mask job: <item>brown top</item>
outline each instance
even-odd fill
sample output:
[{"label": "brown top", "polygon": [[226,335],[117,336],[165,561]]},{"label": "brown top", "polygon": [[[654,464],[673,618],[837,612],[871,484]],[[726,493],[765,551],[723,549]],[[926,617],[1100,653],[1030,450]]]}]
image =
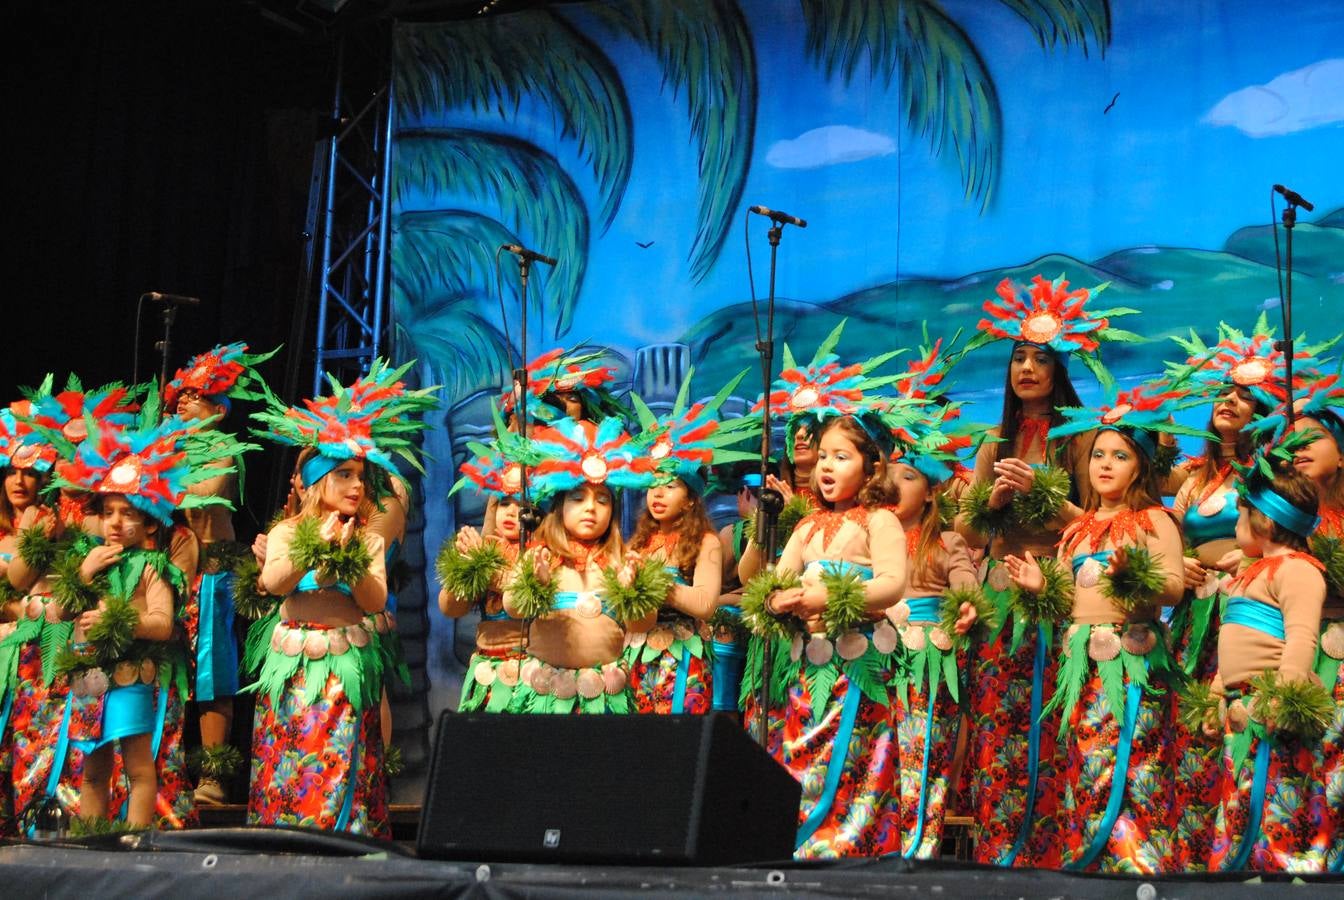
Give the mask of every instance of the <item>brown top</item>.
[{"label": "brown top", "polygon": [[[690,585],[675,585],[668,599],[668,606],[684,614],[700,620],[711,618],[718,606],[723,577],[722,552],[717,535],[708,531],[702,538]],[[651,552],[651,557],[665,562],[668,549],[665,543],[652,542],[640,552]]]},{"label": "brown top", "polygon": [[1159,606],[1175,604],[1184,594],[1183,545],[1179,529],[1165,508],[1158,506],[1143,510],[1097,510],[1086,513],[1068,526],[1060,542],[1058,562],[1072,573],[1074,557],[1127,547],[1145,547],[1164,572],[1164,585],[1151,606],[1126,615],[1103,593],[1097,567],[1104,569],[1106,565],[1099,562],[1088,570],[1082,570],[1076,575],[1072,619],[1077,624],[1119,624],[1128,621],[1142,622],[1154,620],[1160,611]]},{"label": "brown top", "polygon": [[387,588],[383,539],[377,534],[364,529],[357,532],[355,539],[363,539],[370,555],[370,569],[359,582],[351,586],[352,596],[330,587],[312,591],[294,592],[305,573],[297,570],[289,558],[289,548],[295,529],[295,521],[288,520],[278,524],[269,532],[267,540],[267,555],[261,574],[262,585],[268,593],[286,598],[281,605],[281,617],[286,620],[303,621],[329,626],[357,625],[367,614],[381,611],[386,604]]},{"label": "brown top", "polygon": [[[912,558],[909,563],[910,579],[904,595],[911,597],[939,596],[950,588],[959,589],[975,588],[978,584],[978,574],[970,555],[970,549],[963,537],[951,531],[943,531],[926,571],[921,573]],[[918,532],[913,529],[907,533],[917,540]]]},{"label": "brown top", "polygon": [[1250,627],[1225,621],[1220,625],[1218,644],[1219,672],[1217,686],[1237,687],[1265,670],[1276,670],[1284,680],[1305,680],[1312,676],[1325,591],[1325,583],[1317,562],[1306,554],[1286,553],[1264,557],[1228,583],[1226,589],[1230,594],[1266,603],[1280,610],[1283,616],[1285,640]]},{"label": "brown top", "polygon": [[[795,529],[783,551],[777,569],[801,574],[804,587],[820,584],[820,569],[809,564],[823,560],[842,561],[872,569],[873,576],[865,584],[866,606],[874,616],[903,598],[907,577],[907,564],[904,532],[895,514],[888,509],[856,506],[844,512],[818,511],[804,518]],[[821,631],[821,622],[811,622],[810,628]]]}]

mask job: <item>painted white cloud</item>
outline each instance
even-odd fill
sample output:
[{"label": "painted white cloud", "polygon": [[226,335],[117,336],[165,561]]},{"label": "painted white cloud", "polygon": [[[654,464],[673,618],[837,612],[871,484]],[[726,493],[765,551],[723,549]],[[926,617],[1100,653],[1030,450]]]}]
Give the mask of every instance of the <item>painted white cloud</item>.
[{"label": "painted white cloud", "polygon": [[1327,59],[1303,68],[1281,74],[1266,84],[1246,87],[1225,96],[1203,118],[1204,123],[1216,126],[1232,126],[1252,137],[1263,137],[1287,134],[1333,123],[1344,123],[1344,59]]},{"label": "painted white cloud", "polygon": [[874,157],[889,155],[896,152],[895,141],[884,135],[844,125],[831,125],[810,130],[793,139],[776,141],[769,149],[765,161],[773,167],[787,169],[806,169],[859,161]]}]

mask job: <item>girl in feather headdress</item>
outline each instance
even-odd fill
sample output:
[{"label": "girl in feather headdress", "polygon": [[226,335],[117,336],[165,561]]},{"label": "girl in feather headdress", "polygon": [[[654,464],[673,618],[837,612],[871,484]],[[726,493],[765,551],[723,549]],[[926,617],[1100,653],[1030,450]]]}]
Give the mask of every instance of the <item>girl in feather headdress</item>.
[{"label": "girl in feather headdress", "polygon": [[1107,380],[1098,352],[1101,342],[1135,337],[1111,327],[1109,319],[1131,310],[1088,308],[1089,301],[1105,287],[1072,290],[1062,276],[1052,282],[1037,275],[1027,289],[1005,278],[997,287],[998,299],[986,301],[978,333],[968,344],[964,353],[1001,339],[1013,342],[1003,389],[1003,414],[976,455],[973,482],[963,495],[956,528],[973,548],[985,547],[986,562],[981,569],[985,593],[998,609],[990,624],[976,630],[969,690],[972,727],[966,758],[970,810],[975,822],[974,861],[1002,865],[1058,867],[1063,840],[1057,816],[1060,799],[1055,718],[1038,716],[1054,674],[1055,621],[1028,621],[1008,606],[1010,581],[1001,563],[1009,555],[1051,554],[1064,526],[1080,513],[1079,503],[1088,485],[1086,437],[1050,437],[1050,429],[1062,423],[1058,409],[1080,405],[1067,368],[1072,359]]},{"label": "girl in feather headdress", "polygon": [[1339,714],[1331,691],[1336,685],[1322,686],[1315,670],[1326,585],[1322,563],[1308,552],[1308,540],[1319,524],[1317,490],[1312,481],[1289,465],[1296,452],[1313,444],[1310,431],[1292,433],[1260,453],[1249,467],[1242,467],[1237,540],[1246,558],[1255,560],[1224,584],[1228,597],[1218,637],[1218,669],[1211,690],[1190,706],[1210,733],[1224,735],[1221,793],[1209,870],[1323,872],[1337,836],[1340,804],[1332,803],[1322,769],[1322,739]]},{"label": "girl in feather headdress", "polygon": [[[190,578],[192,586],[180,618],[195,662],[191,696],[198,705],[202,755],[201,776],[194,795],[198,803],[215,805],[227,802],[224,785],[241,758],[228,744],[233,715],[233,698],[238,690],[239,653],[234,635],[233,568],[247,550],[237,543],[230,510],[217,505],[188,513],[186,520],[200,546],[200,564]],[[187,421],[203,423],[202,439],[207,441],[229,412],[233,399],[263,400],[263,395],[252,387],[260,378],[253,367],[275,354],[248,355],[246,343],[219,346],[190,360],[164,388],[164,408]],[[239,499],[239,469],[242,461],[227,461],[216,476],[191,487],[191,492],[203,496],[220,496],[236,503]]]},{"label": "girl in feather headdress", "polygon": [[647,488],[653,481],[656,463],[624,433],[622,420],[608,417],[597,424],[565,418],[533,430],[530,438],[516,445],[533,463],[529,470],[531,494],[548,507],[531,548],[521,557],[504,584],[504,609],[514,618],[527,620],[527,653],[513,691],[511,711],[534,713],[629,713],[635,710],[624,653],[627,633],[649,631],[672,582],[660,563],[637,564],[626,559],[617,521],[616,488]]},{"label": "girl in feather headdress", "polygon": [[652,631],[629,635],[628,657],[637,709],[640,713],[705,714],[715,708],[715,698],[736,711],[736,685],[716,686],[718,674],[736,681],[715,656],[716,649],[723,649],[725,665],[739,649],[729,641],[714,643],[710,621],[718,611],[722,580],[721,548],[705,507],[705,471],[710,464],[757,458],[755,454],[725,449],[725,445],[740,442],[751,430],[752,422],[741,418],[722,424],[715,418],[719,408],[740,382],[745,372],[726,385],[711,401],[687,406],[691,376],[689,372],[669,415],[658,420],[638,396],[632,397],[643,431],[639,438],[659,467],[655,481],[646,494],[645,505],[628,546],[628,552],[663,565],[676,582],[670,589]]},{"label": "girl in feather headdress", "polygon": [[[766,688],[767,749],[803,786],[795,857],[812,858],[876,855],[899,851],[901,843],[896,744],[887,683],[900,666],[895,632],[881,614],[901,599],[907,583],[906,539],[892,505],[896,498],[885,467],[896,429],[914,423],[912,407],[903,401],[875,397],[861,387],[833,379],[807,405],[818,457],[812,484],[822,508],[799,521],[783,551],[777,569],[761,572],[748,585],[743,598],[744,621],[753,631],[743,681],[743,703],[748,729],[759,732],[759,701],[765,654],[771,654],[772,676]],[[835,367],[847,379],[860,373]]]},{"label": "girl in feather headdress", "polygon": [[1173,790],[1170,741],[1174,709],[1170,692],[1181,682],[1159,617],[1162,606],[1174,604],[1182,595],[1185,580],[1180,528],[1159,499],[1160,486],[1154,465],[1158,432],[1189,433],[1193,430],[1167,421],[1185,396],[1161,382],[1121,392],[1099,409],[1063,409],[1066,422],[1050,431],[1052,437],[1091,433],[1089,460],[1090,501],[1085,512],[1065,528],[1057,558],[1009,555],[1003,565],[1017,587],[1013,599],[1016,613],[1047,621],[1074,620],[1063,636],[1055,693],[1042,714],[1060,710],[1064,755],[1062,811],[1064,865],[1070,869],[1158,873],[1180,867],[1180,857],[1172,839]]},{"label": "girl in feather headdress", "polygon": [[[444,546],[438,558],[437,572],[442,586],[437,601],[443,615],[458,619],[475,607],[481,615],[475,631],[476,648],[467,664],[459,701],[459,712],[506,712],[511,706],[524,658],[525,637],[522,620],[512,618],[503,606],[502,584],[505,574],[517,563],[521,547],[520,503],[522,480],[520,464],[506,460],[497,448],[473,445],[477,458],[462,465],[463,475],[452,491],[469,484],[496,501],[489,508],[486,536],[469,526],[460,529]],[[511,436],[504,433],[501,421],[500,440],[507,441]]]},{"label": "girl in feather headdress", "polygon": [[[1184,363],[1167,365],[1170,377],[1187,380],[1194,392],[1203,394],[1211,408],[1203,454],[1172,468],[1167,487],[1176,490],[1173,510],[1180,518],[1187,547],[1185,561],[1186,595],[1169,618],[1173,650],[1185,674],[1207,689],[1217,670],[1217,639],[1223,598],[1217,590],[1226,555],[1236,552],[1238,466],[1249,463],[1256,441],[1249,425],[1286,399],[1286,376],[1283,352],[1273,347],[1273,335],[1262,315],[1250,336],[1220,323],[1217,342],[1208,346],[1192,331],[1189,339],[1175,339],[1188,355]],[[1185,871],[1203,871],[1207,865],[1221,790],[1221,742],[1178,719],[1174,724],[1177,747],[1176,782],[1178,816],[1175,835]],[[1310,352],[1296,353],[1294,363],[1299,388],[1312,361]]]},{"label": "girl in feather headdress", "polygon": [[411,438],[423,425],[417,415],[434,402],[430,390],[365,392],[363,381],[347,387],[331,380],[332,394],[290,409],[267,392],[268,409],[253,415],[256,436],[305,449],[301,456],[302,503],[298,514],[282,521],[268,532],[261,582],[267,593],[285,598],[270,615],[253,626],[258,634],[270,629],[269,642],[249,641],[245,666],[261,670],[257,682],[244,690],[257,692],[248,819],[252,824],[293,825],[388,837],[387,786],[379,713],[384,671],[383,636],[368,617],[384,611],[388,592],[384,538],[369,528],[377,482],[400,476],[393,455],[418,468]]},{"label": "girl in feather headdress", "polygon": [[79,813],[88,820],[109,816],[115,741],[130,785],[123,818],[130,825],[147,826],[165,815],[173,823],[177,805],[168,797],[160,809],[158,751],[167,726],[169,687],[185,683],[186,670],[179,646],[172,643],[175,598],[186,596],[185,574],[151,540],[158,531],[172,528],[174,511],[228,501],[189,494],[188,486],[211,476],[208,469],[237,452],[236,442],[194,443],[191,425],[173,417],[155,425],[158,398],[150,396],[137,429],[87,421],[89,437],[78,446],[73,459],[58,464],[58,484],[97,495],[101,539],[79,538],[66,556],[78,568],[62,571],[57,600],[63,616],[74,620],[70,651],[57,665],[70,682],[69,741],[85,753]]},{"label": "girl in feather headdress", "polygon": [[[78,811],[83,755],[78,749],[58,754],[61,725],[69,694],[67,679],[55,678],[58,657],[70,638],[71,623],[61,621],[53,598],[60,581],[56,568],[83,529],[99,527],[82,492],[63,486],[44,504],[41,493],[25,503],[14,524],[15,545],[5,581],[15,594],[16,629],[0,646],[0,656],[9,659],[0,668],[12,681],[9,725],[14,813],[22,817],[49,797],[70,815]],[[51,479],[58,458],[72,459],[77,445],[88,435],[90,420],[125,426],[135,421],[137,408],[124,388],[114,385],[87,392],[73,376],[62,391],[54,391],[50,375],[38,389],[25,391],[26,399],[14,404],[10,446],[10,466],[42,474],[43,481]]]}]

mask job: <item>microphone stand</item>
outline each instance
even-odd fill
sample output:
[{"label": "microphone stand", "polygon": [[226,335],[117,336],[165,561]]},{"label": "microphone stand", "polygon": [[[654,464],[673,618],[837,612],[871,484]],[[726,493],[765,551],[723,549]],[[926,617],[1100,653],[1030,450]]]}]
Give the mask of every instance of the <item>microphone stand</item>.
[{"label": "microphone stand", "polygon": [[[520,437],[527,439],[529,432],[528,404],[527,345],[528,301],[527,293],[531,259],[526,253],[517,256],[520,278],[520,366],[511,373],[516,399]],[[528,468],[524,458],[519,462],[521,485],[521,499],[519,511],[520,548],[526,548],[529,536],[540,526],[540,512],[530,501],[528,483]]]},{"label": "microphone stand", "polygon": [[[757,313],[757,341],[755,347],[760,357],[763,386],[762,432],[760,465],[761,487],[759,494],[756,533],[757,542],[761,549],[766,571],[774,571],[777,548],[777,523],[784,504],[781,492],[766,486],[771,452],[770,391],[773,378],[775,293],[778,248],[782,234],[782,223],[774,221],[767,234],[771,249],[766,331],[762,337]],[[758,739],[762,748],[768,748],[768,707],[773,671],[773,641],[763,638],[761,680],[757,698]]]},{"label": "microphone stand", "polygon": [[161,397],[169,380],[169,363],[171,344],[171,332],[177,310],[177,304],[169,302],[164,305],[162,317],[163,323],[163,339],[156,343],[156,347],[161,353],[161,367],[158,388]]},{"label": "microphone stand", "polygon": [[1293,372],[1294,338],[1292,328],[1292,287],[1293,231],[1296,223],[1297,205],[1292,199],[1287,199],[1282,214],[1282,223],[1286,233],[1284,270],[1285,274],[1285,285],[1281,299],[1282,318],[1284,331],[1282,339],[1275,342],[1273,346],[1284,354],[1285,362],[1285,385],[1287,396],[1285,434],[1292,433],[1295,415],[1293,404]]}]

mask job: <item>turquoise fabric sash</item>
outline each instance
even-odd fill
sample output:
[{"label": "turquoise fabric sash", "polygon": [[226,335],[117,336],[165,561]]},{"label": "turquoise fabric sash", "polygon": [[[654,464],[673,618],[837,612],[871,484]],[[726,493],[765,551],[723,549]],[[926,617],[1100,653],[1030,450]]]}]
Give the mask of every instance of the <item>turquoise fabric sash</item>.
[{"label": "turquoise fabric sash", "polygon": [[317,570],[310,570],[304,574],[295,588],[295,592],[310,592],[326,590],[334,590],[353,597],[351,586],[341,581],[329,586],[320,585],[317,580]]},{"label": "turquoise fabric sash", "polygon": [[685,698],[688,675],[688,668],[691,657],[689,649],[684,644],[675,677],[671,709],[671,714],[683,714],[685,710]]},{"label": "turquoise fabric sash", "polygon": [[1282,611],[1271,604],[1245,597],[1236,596],[1228,598],[1227,605],[1222,618],[1222,625],[1234,624],[1241,625],[1269,635],[1280,640],[1286,639],[1286,635]]},{"label": "turquoise fabric sash", "polygon": [[355,792],[360,753],[360,723],[357,717],[354,727],[354,736],[351,747],[350,764],[348,775],[344,782],[344,794],[341,808],[334,826],[334,832],[346,831],[352,809],[353,796]]},{"label": "turquoise fabric sash", "polygon": [[939,621],[940,615],[941,597],[934,596],[930,597],[905,597],[904,602],[910,607],[910,622],[934,622]]},{"label": "turquoise fabric sash", "polygon": [[1182,518],[1182,529],[1189,543],[1194,547],[1214,540],[1235,538],[1235,528],[1240,513],[1234,498],[1230,498],[1219,512],[1211,516],[1200,515],[1195,506],[1187,508]]},{"label": "turquoise fabric sash", "polygon": [[[741,681],[745,662],[745,647],[737,642],[713,640],[713,684],[713,710],[737,712]],[[720,608],[740,618],[741,608],[734,605],[725,605]]]},{"label": "turquoise fabric sash", "polygon": [[681,573],[681,570],[674,566],[669,565],[665,565],[664,568],[667,573],[673,576],[674,582],[679,585],[688,586],[689,584]]},{"label": "turquoise fabric sash", "polygon": [[[562,591],[555,594],[554,611],[575,609],[580,598],[580,592]],[[607,604],[604,596],[599,592],[595,592],[601,601],[602,614],[616,620],[615,610]]]},{"label": "turquoise fabric sash", "polygon": [[1089,560],[1095,560],[1105,568],[1109,563],[1113,551],[1108,550],[1104,550],[1096,553],[1075,555],[1071,560],[1073,575],[1076,577],[1084,564]]},{"label": "turquoise fabric sash", "polygon": [[1045,624],[1037,624],[1037,645],[1034,658],[1030,705],[1030,717],[1028,755],[1028,770],[1029,780],[1022,822],[1008,855],[998,864],[1011,867],[1023,848],[1034,827],[1034,807],[1039,779],[1041,715],[1043,700],[1044,679],[1049,643],[1047,630]]},{"label": "turquoise fabric sash", "polygon": [[210,701],[217,697],[232,696],[238,692],[238,652],[233,633],[234,615],[232,592],[234,577],[232,572],[203,574],[198,596],[199,620],[196,648],[196,669],[195,696],[197,700]]},{"label": "turquoise fabric sash", "polygon": [[1259,740],[1254,765],[1254,769],[1247,827],[1236,853],[1224,863],[1223,871],[1239,871],[1245,869],[1252,851],[1260,836],[1267,786],[1268,767],[1271,748],[1271,739],[1269,735],[1263,735]]},{"label": "turquoise fabric sash", "polygon": [[397,610],[397,596],[391,585],[391,573],[400,549],[400,541],[395,539],[387,545],[385,556],[385,570],[388,575],[388,587],[385,611],[395,617]]},{"label": "turquoise fabric sash", "polygon": [[812,811],[797,832],[795,847],[801,847],[815,832],[833,807],[841,776],[848,760],[849,747],[858,713],[861,691],[852,682],[847,685],[841,717],[833,743],[822,793]]},{"label": "turquoise fabric sash", "polygon": [[1122,727],[1117,743],[1115,764],[1112,773],[1112,781],[1106,809],[1092,842],[1082,857],[1065,868],[1075,870],[1082,870],[1092,863],[1108,843],[1124,801],[1128,779],[1128,770],[1142,692],[1140,686],[1133,680],[1127,686]]},{"label": "turquoise fabric sash", "polygon": [[480,617],[481,621],[495,622],[496,621],[508,621],[511,617],[503,608],[499,612],[494,613],[482,612]]},{"label": "turquoise fabric sash", "polygon": [[860,565],[844,560],[834,560],[822,559],[814,562],[829,574],[838,575],[856,571],[865,581],[873,578],[873,570],[869,567]]}]

